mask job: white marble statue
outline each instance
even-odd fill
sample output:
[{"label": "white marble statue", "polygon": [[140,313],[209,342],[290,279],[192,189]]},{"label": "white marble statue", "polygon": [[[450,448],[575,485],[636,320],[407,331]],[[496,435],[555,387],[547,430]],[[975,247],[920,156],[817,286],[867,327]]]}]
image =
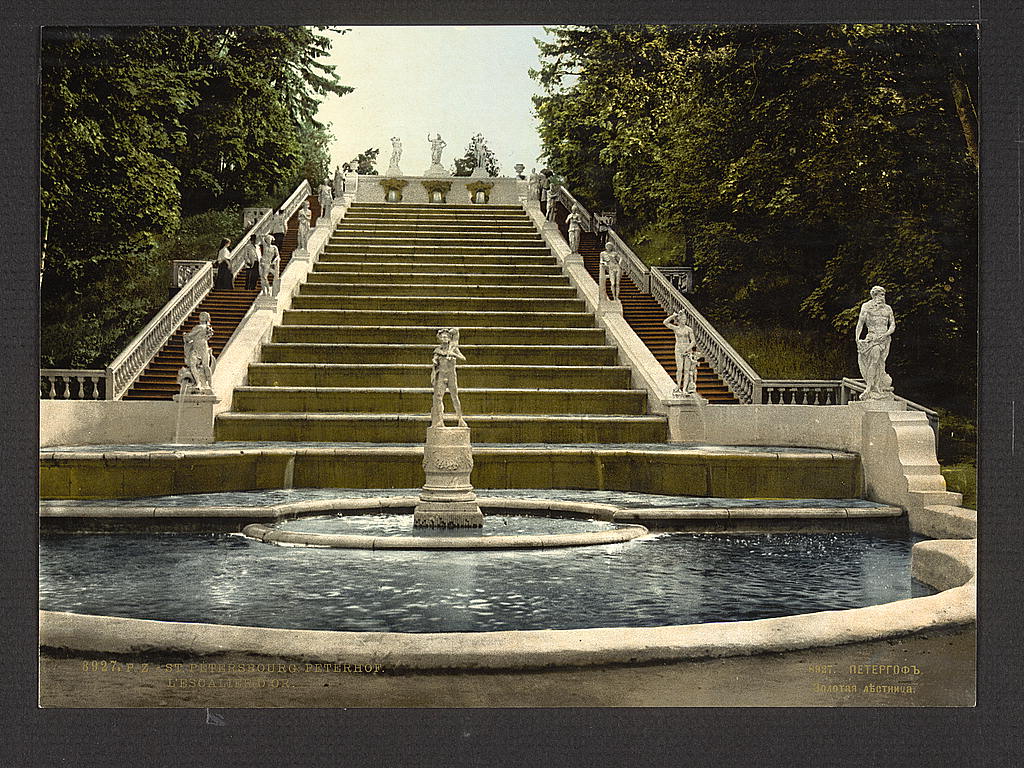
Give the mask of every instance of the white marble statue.
[{"label": "white marble statue", "polygon": [[456,367],[457,361],[466,359],[459,350],[459,328],[442,328],[437,331],[438,346],[433,350],[431,381],[433,388],[433,397],[431,411],[431,427],[443,426],[444,407],[443,398],[446,391],[450,394],[454,410],[460,427],[466,427],[458,392]]},{"label": "white marble statue", "polygon": [[189,387],[192,391],[185,394],[212,394],[212,377],[216,362],[209,345],[214,332],[210,323],[210,313],[201,311],[199,322],[194,328],[183,336],[184,360],[192,381]]},{"label": "white marble statue", "polygon": [[439,132],[435,138],[432,138],[428,132],[427,139],[431,146],[431,161],[432,165],[440,165],[442,152],[446,145]]},{"label": "white marble statue", "polygon": [[550,222],[555,222],[556,218],[557,205],[559,198],[558,188],[555,182],[548,180],[546,218]]},{"label": "white marble statue", "polygon": [[401,141],[399,137],[391,137],[392,149],[392,156],[389,165],[396,168],[399,166],[403,150]]},{"label": "white marble statue", "polygon": [[543,180],[543,176],[537,172],[535,168],[530,170],[532,171],[529,177],[529,200],[534,201],[540,200],[541,191]]},{"label": "white marble statue", "polygon": [[345,194],[354,195],[357,193],[359,178],[358,173],[353,170],[348,164],[344,168],[344,188]]},{"label": "white marble statue", "polygon": [[297,249],[306,249],[309,239],[312,216],[311,209],[308,200],[304,200],[298,212]]},{"label": "white marble statue", "polygon": [[336,166],[333,179],[333,197],[337,199],[342,197],[344,193],[344,178],[340,167]]},{"label": "white marble statue", "polygon": [[271,235],[265,235],[259,263],[261,295],[276,296],[279,292],[280,262],[280,254]]},{"label": "white marble statue", "polygon": [[318,200],[321,207],[321,214],[320,219],[329,220],[333,203],[333,195],[331,185],[326,178],[319,188],[318,195]]},{"label": "white marble statue", "polygon": [[483,135],[478,133],[472,138],[472,146],[477,168],[486,170],[486,149]]},{"label": "white marble statue", "polygon": [[[604,266],[612,297],[615,301],[619,301],[622,269],[621,255],[618,251],[613,240],[610,238],[606,241],[604,249],[600,255],[601,262]],[[604,285],[602,285],[600,290],[604,291]]]},{"label": "white marble statue", "polygon": [[687,318],[681,312],[677,311],[665,319],[662,324],[674,332],[675,338],[676,387],[674,394],[691,397],[697,394],[696,381],[696,373],[699,360],[694,332],[687,322]]},{"label": "white marble statue", "polygon": [[573,254],[578,254],[583,221],[583,217],[581,213],[579,204],[575,204],[572,210],[566,219],[568,230],[568,242],[570,249]]},{"label": "white marble statue", "polygon": [[[886,373],[885,366],[890,347],[891,337],[896,325],[892,309],[885,301],[885,289],[880,286],[873,286],[870,291],[871,298],[862,305],[855,330],[855,335],[858,351],[858,367],[867,385],[859,400],[891,399],[893,395],[892,378]],[[862,337],[862,333],[866,328],[866,334]]]}]

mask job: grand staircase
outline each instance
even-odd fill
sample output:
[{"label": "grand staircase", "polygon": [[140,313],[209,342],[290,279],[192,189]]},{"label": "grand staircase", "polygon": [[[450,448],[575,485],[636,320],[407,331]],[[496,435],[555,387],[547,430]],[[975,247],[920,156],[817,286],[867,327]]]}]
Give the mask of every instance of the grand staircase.
[{"label": "grand staircase", "polygon": [[[177,375],[179,368],[184,364],[183,335],[196,326],[201,312],[209,312],[214,333],[210,345],[213,355],[218,356],[252,305],[260,290],[245,290],[245,267],[236,275],[232,290],[213,288],[172,335],[123,397],[127,400],[170,400],[179,390]],[[281,254],[281,273],[285,269],[297,244],[298,219],[295,213],[288,222]],[[316,196],[309,196],[314,223],[320,215],[320,206]]]},{"label": "grand staircase", "polygon": [[617,352],[575,293],[523,210],[517,206],[356,203],[351,207],[261,354],[261,361],[250,366],[247,385],[236,390],[231,411],[220,415],[215,425],[217,441],[260,441],[422,443],[429,418],[431,357],[438,327],[459,327],[461,349],[467,360],[458,366],[460,397],[475,443],[638,443],[666,441],[666,418],[648,413],[646,392],[630,388],[630,370],[617,364]]}]

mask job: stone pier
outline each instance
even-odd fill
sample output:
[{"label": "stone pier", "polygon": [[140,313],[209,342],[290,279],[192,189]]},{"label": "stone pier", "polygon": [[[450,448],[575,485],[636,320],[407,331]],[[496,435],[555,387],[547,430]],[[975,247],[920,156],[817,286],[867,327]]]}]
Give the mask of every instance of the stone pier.
[{"label": "stone pier", "polygon": [[483,519],[470,479],[473,463],[469,427],[428,427],[423,460],[423,467],[426,477],[414,515],[414,527],[482,527]]}]

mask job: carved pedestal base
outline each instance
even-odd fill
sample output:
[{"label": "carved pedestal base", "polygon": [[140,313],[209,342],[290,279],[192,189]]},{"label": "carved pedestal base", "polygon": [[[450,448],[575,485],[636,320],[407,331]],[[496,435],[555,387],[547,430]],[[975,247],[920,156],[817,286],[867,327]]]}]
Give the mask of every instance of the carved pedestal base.
[{"label": "carved pedestal base", "polygon": [[176,416],[174,442],[182,444],[203,444],[213,442],[213,426],[214,418],[213,407],[219,402],[219,398],[211,392],[184,394],[175,394],[172,399],[178,404]]},{"label": "carved pedestal base", "polygon": [[474,178],[489,177],[489,175],[485,167],[478,166],[473,169],[470,176]]},{"label": "carved pedestal base", "polygon": [[414,527],[482,527],[483,519],[470,479],[473,463],[469,427],[428,427],[423,462],[426,479],[414,512]]},{"label": "carved pedestal base", "polygon": [[399,166],[393,164],[388,166],[389,167],[385,175],[387,177],[402,177],[403,175],[401,170]]},{"label": "carved pedestal base", "polygon": [[428,170],[423,175],[426,177],[447,177],[451,176],[451,172],[442,165],[440,164],[432,164]]}]

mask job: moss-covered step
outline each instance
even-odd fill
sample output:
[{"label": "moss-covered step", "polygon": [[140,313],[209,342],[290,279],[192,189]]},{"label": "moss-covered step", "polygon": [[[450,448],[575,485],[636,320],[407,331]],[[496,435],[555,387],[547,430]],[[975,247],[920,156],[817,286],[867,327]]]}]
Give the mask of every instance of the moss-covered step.
[{"label": "moss-covered step", "polygon": [[[530,257],[544,259],[552,258],[546,245],[523,245],[512,243],[506,243],[492,246],[471,244],[465,245],[395,245],[366,243],[358,245],[339,244],[326,246],[320,260],[328,260],[339,255],[415,255],[423,257],[432,255],[445,256],[492,256],[504,259],[510,257],[522,257],[517,260],[527,264]],[[466,263],[472,263],[473,259],[466,259]]]},{"label": "moss-covered step", "polygon": [[579,312],[482,311],[428,310],[401,311],[397,310],[319,309],[304,310],[297,309],[284,311],[284,322],[288,324],[309,325],[381,325],[387,323],[399,325],[432,325],[436,327],[460,327],[474,325],[486,325],[544,327],[594,327],[594,317],[588,313]]},{"label": "moss-covered step", "polygon": [[[344,343],[379,344],[436,344],[437,326],[334,326],[312,325],[283,325],[273,328],[272,341],[276,343]],[[489,327],[465,326],[461,328],[461,337],[471,344],[503,344],[514,341],[518,345],[533,344],[567,346],[604,346],[606,341],[606,331],[598,328]]]},{"label": "moss-covered step", "polygon": [[[303,386],[332,387],[370,387],[413,386],[429,381],[431,366],[429,362],[414,364],[374,363],[352,364],[252,363],[248,370],[248,385],[256,387],[280,387]],[[497,387],[501,388],[524,387],[551,388],[563,386],[588,389],[627,389],[630,385],[631,370],[625,366],[583,366],[477,365],[464,363],[457,369],[461,387]]]},{"label": "moss-covered step", "polygon": [[582,300],[574,298],[551,298],[521,297],[509,291],[508,295],[487,297],[469,296],[454,296],[423,290],[419,296],[397,295],[315,295],[301,294],[294,297],[291,305],[293,310],[332,310],[336,309],[399,312],[419,311],[475,313],[498,312],[561,312],[582,313],[586,305]]},{"label": "moss-covered step", "polygon": [[372,261],[352,260],[331,262],[327,261],[318,262],[306,279],[316,281],[319,275],[344,275],[346,280],[356,280],[358,274],[369,274],[367,279],[376,282],[384,278],[398,281],[414,281],[417,275],[422,275],[422,282],[432,282],[439,279],[458,281],[463,277],[478,282],[482,276],[491,276],[495,279],[522,277],[531,280],[540,278],[545,281],[555,278],[564,282],[561,267],[554,263],[522,265],[513,264],[505,260],[492,260],[487,263],[477,263],[470,265],[449,260],[434,262],[415,262],[405,258],[396,258],[386,261]]},{"label": "moss-covered step", "polygon": [[[223,441],[371,442],[380,443],[408,443],[422,440],[429,422],[429,416],[404,414],[263,414],[229,412],[218,415],[215,424],[215,440]],[[667,435],[667,422],[664,417],[639,415],[467,415],[466,420],[471,427],[474,443],[554,443],[665,442]]]},{"label": "moss-covered step", "polygon": [[471,241],[522,242],[538,243],[544,241],[534,228],[526,226],[522,228],[496,227],[488,229],[445,228],[410,226],[369,227],[364,228],[354,225],[340,226],[330,238],[329,244],[345,242],[362,241],[367,239],[384,240],[422,239],[427,238],[441,242],[447,242],[465,240]]},{"label": "moss-covered step", "polygon": [[[432,358],[433,345],[395,344],[284,344],[272,343],[263,346],[261,357],[262,362],[333,363],[421,363]],[[617,348],[613,346],[539,345],[461,345],[460,348],[470,362],[483,365],[615,365],[617,361]]]},{"label": "moss-covered step", "polygon": [[523,285],[511,286],[496,280],[493,284],[486,285],[467,283],[398,284],[389,282],[366,282],[360,283],[314,282],[303,284],[299,290],[299,296],[358,296],[375,295],[404,296],[499,297],[549,299],[555,298],[575,299],[577,295],[576,289],[563,283],[544,285]]},{"label": "moss-covered step", "polygon": [[[235,388],[232,404],[232,413],[340,413],[421,414],[428,413],[431,407],[432,393],[428,377],[409,377],[406,387],[365,386],[343,387],[299,386],[246,386]],[[558,375],[563,379],[561,388],[480,388],[460,386],[460,397],[465,414],[610,414],[637,415],[645,413],[647,398],[645,391],[624,389],[585,389],[573,388],[572,368],[562,368]]]},{"label": "moss-covered step", "polygon": [[[755,499],[859,499],[863,493],[859,456],[850,453],[806,450],[663,447],[655,450],[638,446],[494,446],[478,443],[474,437],[474,465],[471,480],[477,489],[540,488],[615,490],[668,495]],[[42,499],[106,499],[282,488],[416,488],[423,484],[422,446],[340,446],[283,443],[251,447],[225,446],[155,447],[151,450],[42,451],[40,458],[40,494]]]}]

